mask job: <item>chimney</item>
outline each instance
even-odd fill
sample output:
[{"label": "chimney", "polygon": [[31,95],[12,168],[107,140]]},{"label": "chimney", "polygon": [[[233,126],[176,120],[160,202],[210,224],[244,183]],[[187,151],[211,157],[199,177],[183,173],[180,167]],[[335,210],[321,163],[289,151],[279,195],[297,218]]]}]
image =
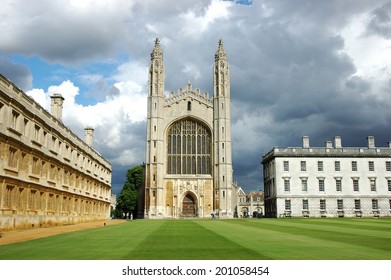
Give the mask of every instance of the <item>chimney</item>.
[{"label": "chimney", "polygon": [[85,141],[88,145],[92,147],[93,143],[93,139],[94,129],[91,127],[86,127],[85,130]]},{"label": "chimney", "polygon": [[335,136],[334,139],[334,147],[337,148],[342,148],[341,137],[339,136]]},{"label": "chimney", "polygon": [[326,141],[326,148],[332,148],[332,141]]},{"label": "chimney", "polygon": [[368,144],[368,148],[375,148],[375,140],[374,136],[368,136],[367,139]]},{"label": "chimney", "polygon": [[51,114],[56,118],[61,121],[62,121],[62,115],[63,103],[64,99],[61,94],[56,93],[51,96]]},{"label": "chimney", "polygon": [[302,144],[303,148],[309,148],[310,146],[309,141],[309,137],[307,136],[303,136],[302,139]]}]

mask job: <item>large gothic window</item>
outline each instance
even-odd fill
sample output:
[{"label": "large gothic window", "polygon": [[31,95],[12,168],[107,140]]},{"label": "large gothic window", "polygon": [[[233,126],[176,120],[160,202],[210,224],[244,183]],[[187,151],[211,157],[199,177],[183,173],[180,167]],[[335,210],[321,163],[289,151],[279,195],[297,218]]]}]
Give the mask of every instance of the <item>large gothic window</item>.
[{"label": "large gothic window", "polygon": [[189,119],[183,119],[171,125],[168,131],[167,138],[167,174],[211,174],[211,134],[208,128],[193,120]]}]

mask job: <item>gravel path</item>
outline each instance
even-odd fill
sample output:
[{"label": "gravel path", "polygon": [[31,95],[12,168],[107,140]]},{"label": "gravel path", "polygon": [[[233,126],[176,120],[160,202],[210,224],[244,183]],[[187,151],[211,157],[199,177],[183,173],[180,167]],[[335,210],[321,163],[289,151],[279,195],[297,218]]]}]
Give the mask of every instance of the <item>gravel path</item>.
[{"label": "gravel path", "polygon": [[106,220],[102,221],[83,223],[72,225],[60,226],[44,228],[39,228],[23,230],[0,232],[0,245],[4,245],[13,243],[26,241],[41,238],[59,234],[75,231],[88,229],[111,225],[125,222],[125,220]]}]

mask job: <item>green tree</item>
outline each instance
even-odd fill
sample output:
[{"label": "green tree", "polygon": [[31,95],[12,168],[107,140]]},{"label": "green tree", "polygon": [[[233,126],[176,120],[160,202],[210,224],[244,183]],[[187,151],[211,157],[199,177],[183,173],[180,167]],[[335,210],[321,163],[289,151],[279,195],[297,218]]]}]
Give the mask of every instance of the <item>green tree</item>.
[{"label": "green tree", "polygon": [[122,189],[117,201],[116,210],[116,216],[121,217],[125,216],[128,217],[132,214],[134,217],[136,213],[134,213],[137,208],[137,190],[142,187],[143,179],[143,166],[139,165],[132,168],[128,169],[126,177],[128,177]]}]

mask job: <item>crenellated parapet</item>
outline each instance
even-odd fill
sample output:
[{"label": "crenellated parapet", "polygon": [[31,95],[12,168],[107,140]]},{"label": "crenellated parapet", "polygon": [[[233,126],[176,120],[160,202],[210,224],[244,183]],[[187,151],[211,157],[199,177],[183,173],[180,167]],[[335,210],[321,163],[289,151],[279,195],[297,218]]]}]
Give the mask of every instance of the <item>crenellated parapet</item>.
[{"label": "crenellated parapet", "polygon": [[177,93],[176,93],[172,91],[170,92],[168,97],[166,97],[165,102],[166,105],[169,106],[172,104],[177,102],[185,98],[189,97],[202,103],[210,107],[213,107],[213,99],[209,97],[209,93],[205,92],[201,93],[201,89],[197,88],[193,90],[192,85],[188,82],[184,91],[182,88],[178,89]]}]

